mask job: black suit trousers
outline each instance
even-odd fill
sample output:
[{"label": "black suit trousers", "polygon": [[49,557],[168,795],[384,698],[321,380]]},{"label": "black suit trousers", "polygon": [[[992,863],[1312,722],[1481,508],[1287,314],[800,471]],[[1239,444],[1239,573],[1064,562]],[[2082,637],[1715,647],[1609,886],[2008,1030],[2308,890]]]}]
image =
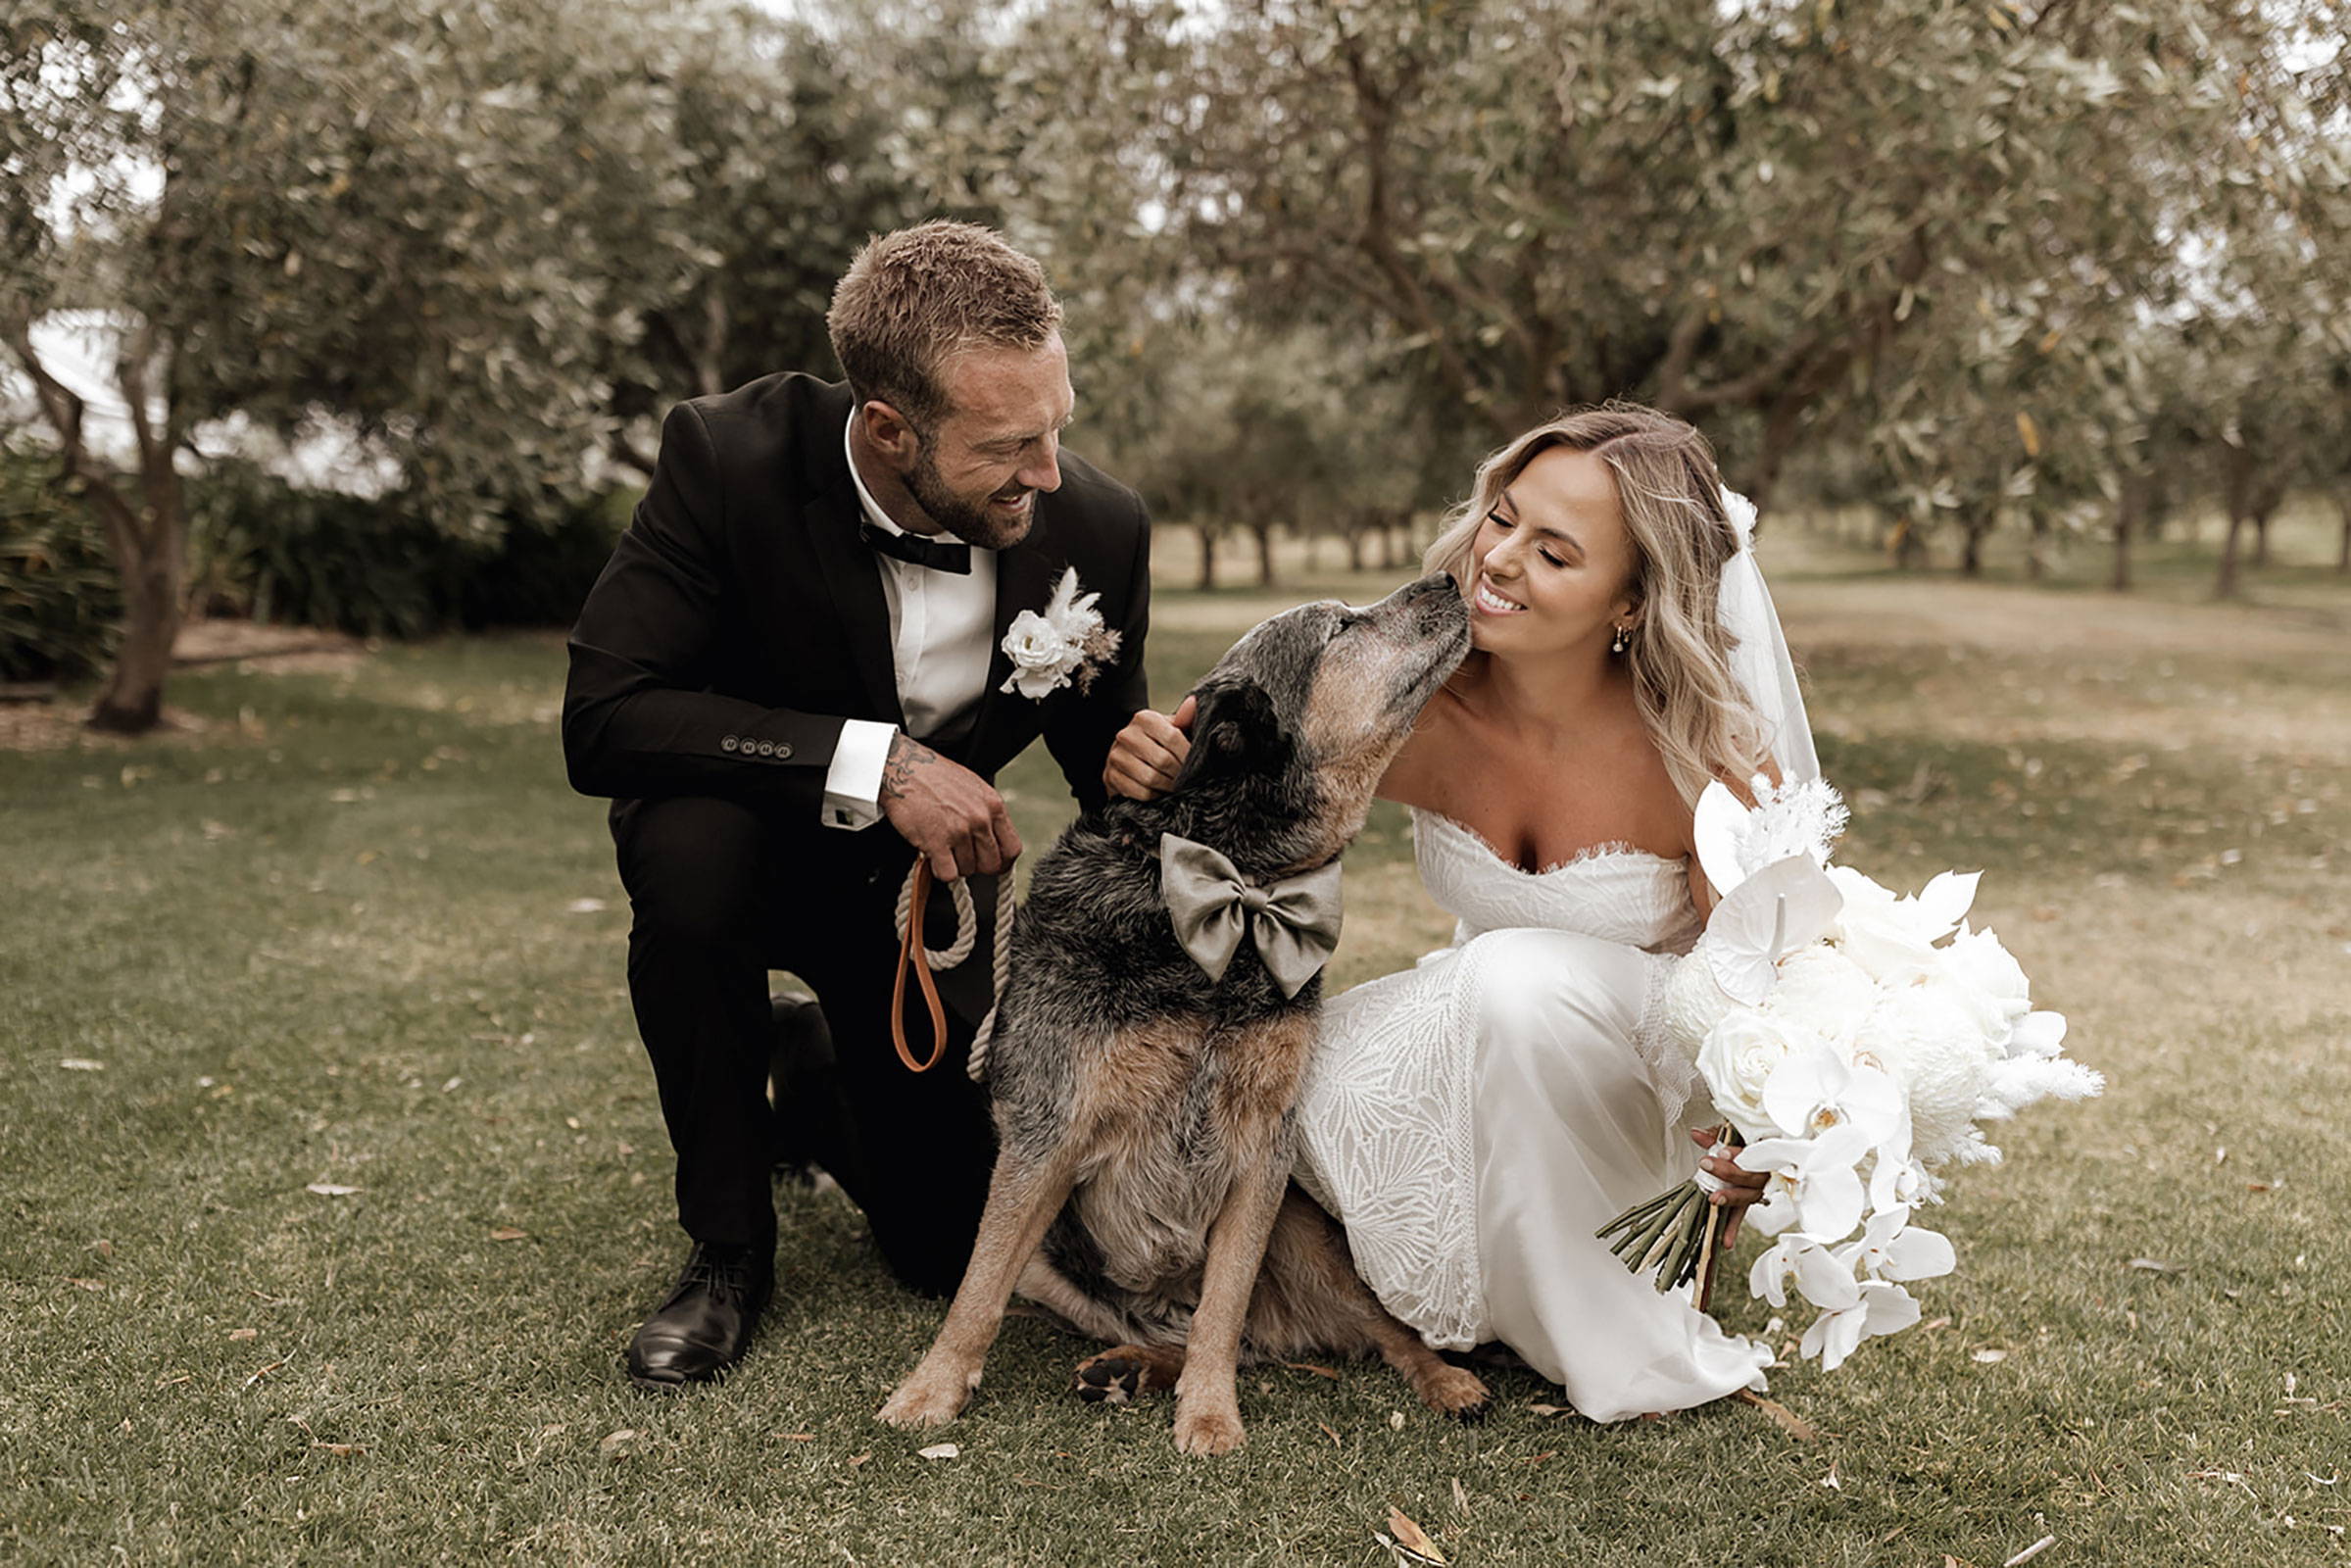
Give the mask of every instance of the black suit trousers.
[{"label": "black suit trousers", "polygon": [[[856,833],[816,826],[802,810],[769,811],[725,799],[686,796],[624,802],[612,817],[619,869],[632,905],[627,975],[637,1023],[655,1070],[661,1108],[677,1157],[676,1196],[681,1226],[700,1243],[763,1245],[775,1232],[769,1178],[776,1133],[765,1091],[773,1040],[767,971],[790,970],[817,996],[832,1035],[841,1095],[852,1127],[825,1129],[831,1172],[864,1211],[884,1259],[902,1283],[931,1294],[952,1294],[968,1259],[995,1154],[985,1094],[964,1072],[975,1024],[949,1008],[950,1044],[938,1065],[917,1076],[899,1061],[888,1031],[897,948],[893,906],[913,854],[886,825]],[[907,1032],[918,1055],[927,1054],[929,1017],[910,982]],[[927,926],[932,948],[945,948],[954,924],[939,897]],[[986,944],[965,962],[985,962]]]}]

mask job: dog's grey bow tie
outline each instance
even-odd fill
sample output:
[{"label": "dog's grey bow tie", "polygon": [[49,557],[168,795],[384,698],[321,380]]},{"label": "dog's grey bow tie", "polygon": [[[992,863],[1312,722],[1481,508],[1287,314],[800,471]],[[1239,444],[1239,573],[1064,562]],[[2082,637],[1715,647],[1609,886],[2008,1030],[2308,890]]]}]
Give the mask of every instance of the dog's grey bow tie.
[{"label": "dog's grey bow tie", "polygon": [[1244,881],[1232,860],[1210,847],[1164,832],[1160,842],[1163,891],[1180,944],[1212,982],[1221,981],[1246,933],[1286,997],[1294,997],[1323,967],[1336,948],[1342,925],[1341,867],[1337,861],[1257,887]]}]

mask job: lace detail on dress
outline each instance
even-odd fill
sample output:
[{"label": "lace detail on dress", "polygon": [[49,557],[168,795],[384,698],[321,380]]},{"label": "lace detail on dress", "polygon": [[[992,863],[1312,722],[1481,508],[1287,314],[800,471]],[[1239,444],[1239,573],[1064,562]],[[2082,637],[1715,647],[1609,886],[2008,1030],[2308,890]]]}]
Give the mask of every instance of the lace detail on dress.
[{"label": "lace detail on dress", "polygon": [[1687,960],[1682,956],[1651,955],[1649,962],[1644,997],[1632,1043],[1659,1102],[1667,1127],[1676,1127],[1691,1099],[1698,1077],[1693,1063],[1676,1044],[1666,1023],[1666,999],[1676,966]]}]

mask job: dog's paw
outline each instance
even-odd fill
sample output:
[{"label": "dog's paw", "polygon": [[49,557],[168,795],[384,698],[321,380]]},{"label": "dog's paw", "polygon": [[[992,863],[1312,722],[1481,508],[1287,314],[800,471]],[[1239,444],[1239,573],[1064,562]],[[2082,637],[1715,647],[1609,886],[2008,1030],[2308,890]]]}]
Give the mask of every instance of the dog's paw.
[{"label": "dog's paw", "polygon": [[1466,1368],[1445,1364],[1416,1380],[1416,1391],[1430,1409],[1461,1421],[1474,1423],[1483,1420],[1491,1407],[1491,1392],[1482,1380]]},{"label": "dog's paw", "polygon": [[1159,1393],[1172,1387],[1183,1366],[1182,1353],[1132,1345],[1118,1347],[1084,1360],[1076,1367],[1074,1391],[1081,1399],[1091,1403],[1122,1404],[1146,1395]]},{"label": "dog's paw", "polygon": [[897,1389],[877,1413],[878,1420],[898,1428],[924,1428],[949,1424],[960,1413],[978,1380],[940,1375],[920,1367]]},{"label": "dog's paw", "polygon": [[1228,1405],[1205,1407],[1197,1402],[1189,1405],[1180,1403],[1174,1425],[1175,1443],[1180,1451],[1190,1455],[1203,1456],[1220,1454],[1240,1449],[1246,1443],[1246,1434],[1237,1410]]}]

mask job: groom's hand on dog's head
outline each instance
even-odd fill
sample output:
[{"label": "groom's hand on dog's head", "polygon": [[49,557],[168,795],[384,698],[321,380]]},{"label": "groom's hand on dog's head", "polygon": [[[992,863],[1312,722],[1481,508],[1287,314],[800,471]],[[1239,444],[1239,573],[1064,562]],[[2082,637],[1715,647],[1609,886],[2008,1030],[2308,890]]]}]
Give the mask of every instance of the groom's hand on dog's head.
[{"label": "groom's hand on dog's head", "polygon": [[1196,700],[1188,694],[1170,716],[1148,710],[1138,711],[1113,742],[1103,772],[1103,784],[1110,793],[1145,802],[1169,790],[1190,749],[1188,731],[1196,710]]},{"label": "groom's hand on dog's head", "polygon": [[902,733],[893,740],[879,795],[881,809],[894,828],[930,862],[934,878],[949,882],[970,874],[998,874],[1009,868],[1022,849],[1000,793],[978,775]]}]

